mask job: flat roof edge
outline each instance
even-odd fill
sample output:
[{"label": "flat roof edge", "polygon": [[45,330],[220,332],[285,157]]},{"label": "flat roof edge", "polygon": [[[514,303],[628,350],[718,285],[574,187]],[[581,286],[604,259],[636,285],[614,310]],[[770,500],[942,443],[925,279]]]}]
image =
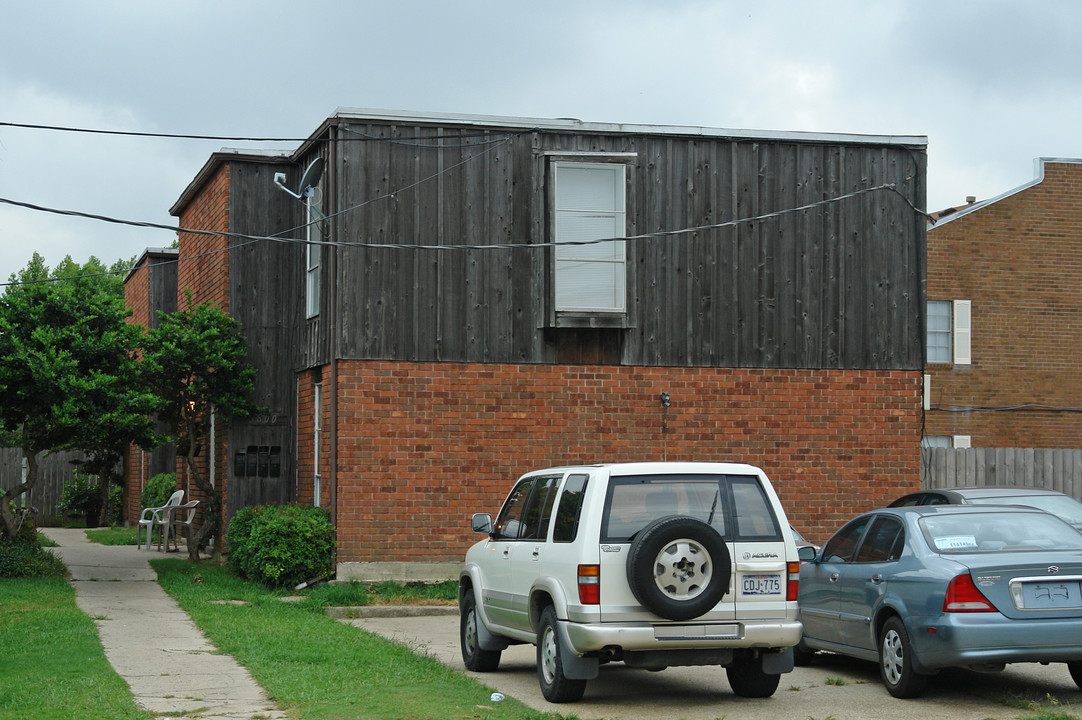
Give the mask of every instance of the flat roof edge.
[{"label": "flat roof edge", "polygon": [[884,145],[914,145],[925,146],[929,143],[926,135],[887,135],[813,132],[801,131],[770,131],[747,129],[730,129],[701,126],[686,126],[619,123],[586,122],[573,118],[543,119],[539,118],[440,113],[339,107],[333,117],[350,120],[367,120],[410,123],[451,123],[487,127],[499,127],[569,132],[684,135],[718,138],[783,140],[806,142],[854,143]]}]

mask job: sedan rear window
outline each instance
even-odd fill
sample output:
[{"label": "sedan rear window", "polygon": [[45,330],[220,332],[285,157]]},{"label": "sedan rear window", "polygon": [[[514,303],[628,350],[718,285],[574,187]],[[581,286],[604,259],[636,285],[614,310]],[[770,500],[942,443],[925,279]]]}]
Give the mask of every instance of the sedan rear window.
[{"label": "sedan rear window", "polygon": [[969,553],[984,553],[1050,549],[1082,549],[1082,534],[1056,517],[1043,513],[1004,513],[957,513],[922,517],[920,523],[926,541],[933,550],[942,554]]}]

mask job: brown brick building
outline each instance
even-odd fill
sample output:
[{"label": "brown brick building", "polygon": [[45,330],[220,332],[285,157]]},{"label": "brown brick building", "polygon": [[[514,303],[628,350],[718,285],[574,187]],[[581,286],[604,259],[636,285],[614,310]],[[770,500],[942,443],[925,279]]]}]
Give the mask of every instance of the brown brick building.
[{"label": "brown brick building", "polygon": [[181,232],[175,297],[217,301],[241,324],[257,374],[255,402],[269,409],[264,417],[220,420],[212,469],[225,494],[226,519],[246,504],[298,501],[326,507],[337,527],[339,578],[451,576],[474,537],[468,526],[472,511],[496,511],[515,476],[540,466],[641,460],[738,461],[760,464],[771,477],[795,524],[819,540],[850,516],[918,486],[924,341],[925,219],[925,138],[788,133],[340,110],[289,155],[224,151],[214,154],[171,209],[183,229],[220,231],[228,236]]},{"label": "brown brick building", "polygon": [[997,197],[944,212],[928,231],[928,342],[926,443],[943,447],[1006,448],[1082,448],[1082,278],[1082,160],[1042,158],[1036,161],[1036,179]]}]

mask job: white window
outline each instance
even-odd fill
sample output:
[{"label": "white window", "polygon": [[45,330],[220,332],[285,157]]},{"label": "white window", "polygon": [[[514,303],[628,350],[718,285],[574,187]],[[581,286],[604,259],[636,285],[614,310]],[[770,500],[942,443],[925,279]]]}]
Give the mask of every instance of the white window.
[{"label": "white window", "polygon": [[622,313],[626,311],[626,264],[625,241],[621,240],[578,245],[573,243],[626,237],[625,165],[616,163],[556,162],[553,166],[555,187],[555,308],[557,312],[605,312]]},{"label": "white window", "polygon": [[953,301],[927,301],[927,363],[952,363],[956,365],[968,365],[972,363],[971,345],[972,309],[970,300],[957,300]]},{"label": "white window", "polygon": [[951,363],[951,301],[928,301],[927,306],[927,363]]},{"label": "white window", "polygon": [[313,504],[318,508],[321,504],[321,488],[320,455],[322,432],[322,384],[317,382],[314,386],[313,411],[314,415],[313,426],[313,477],[314,481],[313,494]]},{"label": "white window", "polygon": [[921,445],[922,448],[952,448],[952,438],[949,436],[926,436],[922,438]]},{"label": "white window", "polygon": [[313,187],[310,195],[305,198],[306,216],[306,309],[307,317],[311,318],[319,314],[320,306],[320,281],[321,247],[322,238],[321,231],[320,213],[321,193],[319,187]]}]

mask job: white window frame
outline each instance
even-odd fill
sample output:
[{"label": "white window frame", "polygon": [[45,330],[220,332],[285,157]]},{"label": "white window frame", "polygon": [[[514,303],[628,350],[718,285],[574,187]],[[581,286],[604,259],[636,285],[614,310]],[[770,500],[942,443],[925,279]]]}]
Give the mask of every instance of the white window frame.
[{"label": "white window frame", "polygon": [[[928,300],[927,305],[927,364],[937,364],[972,365],[972,301],[968,300],[945,301],[941,300]],[[933,329],[933,317],[943,317],[948,314],[947,329]],[[947,340],[933,345],[933,335],[941,339],[945,335]],[[933,306],[941,312],[933,314]],[[934,349],[939,349],[938,353],[934,355]]]},{"label": "white window frame", "polygon": [[924,436],[921,441],[921,446],[923,449],[944,448],[950,448],[954,447],[953,442],[953,438],[950,436]]},{"label": "white window frame", "polygon": [[[625,314],[627,310],[627,261],[625,240],[615,240],[610,243],[574,245],[564,243],[625,237],[627,233],[627,168],[625,162],[591,162],[583,160],[554,160],[552,164],[554,211],[554,307],[556,312]],[[561,192],[561,172],[572,171],[592,171],[598,179],[600,192],[580,203]],[[612,302],[587,302],[579,299],[576,276],[591,275],[594,268],[602,274],[611,274],[611,282],[599,282],[594,290],[594,298],[607,292]],[[612,204],[596,202],[611,188]],[[611,186],[599,184],[608,176]],[[602,231],[604,227],[611,228],[611,232]]]},{"label": "white window frame", "polygon": [[[927,364],[946,364],[951,362],[952,320],[952,306],[950,301],[928,300],[927,305]],[[946,329],[938,327],[933,330],[933,318],[941,318],[946,314]],[[933,343],[933,338],[943,339],[945,334],[945,342]],[[933,313],[933,309],[940,311]]]},{"label": "white window frame", "polygon": [[321,482],[322,478],[320,470],[320,452],[322,436],[322,383],[314,383],[313,410],[314,414],[313,427],[313,504],[317,507],[321,507]]},{"label": "white window frame", "polygon": [[306,318],[318,317],[320,310],[321,285],[320,278],[321,274],[322,236],[320,229],[320,216],[319,207],[321,200],[321,193],[318,186],[312,188],[312,193],[305,198],[306,218],[305,234],[306,240]]}]

